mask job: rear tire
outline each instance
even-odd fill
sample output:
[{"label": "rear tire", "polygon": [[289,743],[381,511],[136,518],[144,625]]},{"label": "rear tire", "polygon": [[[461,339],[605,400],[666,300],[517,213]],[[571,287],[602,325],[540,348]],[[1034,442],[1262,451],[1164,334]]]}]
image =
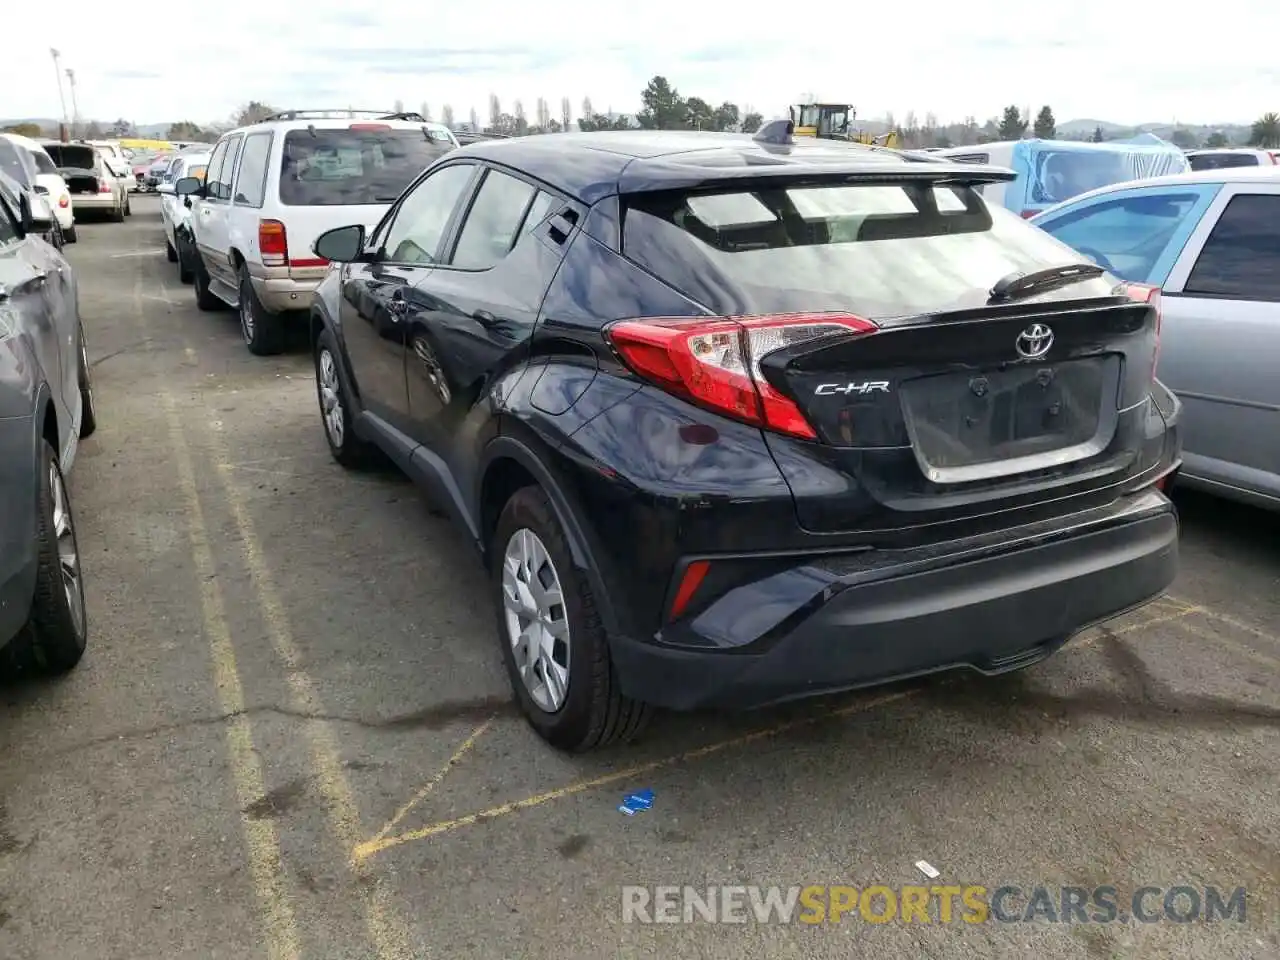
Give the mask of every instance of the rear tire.
[{"label": "rear tire", "polygon": [[167,262],[174,263],[178,261],[178,253],[172,243],[166,239],[165,247]]},{"label": "rear tire", "polygon": [[[525,718],[540,736],[557,748],[575,753],[635,739],[653,714],[653,707],[624,696],[612,666],[608,641],[587,576],[574,565],[568,543],[546,492],[534,485],[518,491],[508,500],[499,518],[490,546],[492,591],[496,610],[498,637],[510,681]],[[517,656],[528,663],[528,648],[542,623],[558,626],[567,639],[554,641],[549,656],[559,664],[561,645],[566,673],[560,704],[549,710],[547,674],[555,668],[536,663],[522,672]],[[559,582],[560,603],[552,603],[543,616],[526,618],[508,606],[506,598],[510,587],[518,594],[535,579],[542,587]],[[521,543],[532,544],[545,555],[532,564],[520,564]],[[523,536],[531,532],[537,543]]]},{"label": "rear tire", "polygon": [[268,312],[261,304],[253,287],[247,268],[242,264],[239,269],[239,313],[243,338],[250,352],[258,357],[279,354],[283,348],[285,331],[283,318],[279,315]]},{"label": "rear tire", "polygon": [[63,231],[64,244],[71,244],[76,243],[78,239],[76,228],[73,222],[73,225]]},{"label": "rear tire", "polygon": [[111,215],[111,221],[117,223],[123,223],[126,217],[124,204],[123,203],[117,207],[113,208]]},{"label": "rear tire", "polygon": [[28,622],[9,647],[9,656],[17,669],[52,674],[66,673],[77,665],[84,653],[87,639],[87,620],[79,562],[79,553],[72,513],[56,451],[47,441],[42,441],[39,465],[36,544],[37,550],[37,580]]},{"label": "rear tire", "polygon": [[132,215],[130,200],[129,199],[128,193],[126,193],[124,203],[123,211],[123,215],[127,217]]},{"label": "rear tire", "polygon": [[196,255],[189,240],[181,233],[175,231],[175,240],[177,247],[177,258],[179,278],[180,282],[186,284],[192,283],[194,278],[194,272],[191,264],[193,259]]},{"label": "rear tire", "polygon": [[209,290],[209,277],[207,270],[199,256],[198,252],[194,252],[193,279],[196,302],[198,309],[209,312],[219,310],[224,306],[223,302]]}]

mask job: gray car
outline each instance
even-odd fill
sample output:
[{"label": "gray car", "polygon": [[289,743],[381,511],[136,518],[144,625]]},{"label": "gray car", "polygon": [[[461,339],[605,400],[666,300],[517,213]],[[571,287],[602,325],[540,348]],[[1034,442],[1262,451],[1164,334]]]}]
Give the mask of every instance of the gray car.
[{"label": "gray car", "polygon": [[51,224],[22,210],[19,187],[9,178],[0,174],[0,646],[9,665],[51,673],[65,672],[75,666],[85,650],[87,628],[80,560],[72,511],[64,477],[75,459],[79,441],[95,431],[96,416],[78,304],[77,285],[69,262],[40,236]]},{"label": "gray car", "polygon": [[1183,402],[1184,463],[1177,483],[1271,509],[1280,509],[1280,312],[1280,166],[1255,166],[1216,169],[1114,185],[1080,196],[1040,214],[1031,221],[1123,279],[1161,288],[1163,313],[1157,374]]}]

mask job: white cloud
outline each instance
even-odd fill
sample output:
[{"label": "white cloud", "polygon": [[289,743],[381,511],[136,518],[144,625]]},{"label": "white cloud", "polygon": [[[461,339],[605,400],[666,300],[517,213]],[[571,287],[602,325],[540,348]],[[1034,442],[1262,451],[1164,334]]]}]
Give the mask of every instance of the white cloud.
[{"label": "white cloud", "polygon": [[[221,0],[212,7],[184,8],[172,17],[64,17],[57,38],[64,66],[75,69],[81,116],[105,119],[123,116],[137,122],[223,119],[248,98],[282,107],[419,105],[451,103],[460,119],[474,106],[483,118],[492,91],[508,106],[518,97],[531,115],[539,95],[558,113],[561,96],[569,96],[575,116],[585,95],[600,109],[633,112],[647,78],[662,73],[684,94],[751,105],[771,117],[807,92],[828,100],[853,102],[860,117],[933,112],[943,120],[995,116],[1005,104],[1052,107],[1059,120],[1090,116],[1124,123],[1178,119],[1187,122],[1246,121],[1279,106],[1280,70],[1270,66],[1280,9],[1251,0],[1221,0],[1194,18],[1130,0],[1077,0],[1064,4],[979,0],[960,5],[929,0],[875,10],[832,0],[813,0],[794,16],[778,16],[762,5],[652,0],[640,5],[564,0],[530,4],[507,0],[474,0],[444,5],[395,0],[372,5],[326,0],[274,5],[255,0]],[[48,49],[18,43],[7,52],[3,102],[6,115],[55,116],[61,111]],[[206,26],[197,18],[217,10]]]}]

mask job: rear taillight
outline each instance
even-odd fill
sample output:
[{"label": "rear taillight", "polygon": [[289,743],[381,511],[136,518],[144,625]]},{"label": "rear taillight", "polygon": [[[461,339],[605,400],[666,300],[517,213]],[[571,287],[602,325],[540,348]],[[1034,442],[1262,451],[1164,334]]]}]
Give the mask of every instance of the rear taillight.
[{"label": "rear taillight", "polygon": [[59,198],[58,204],[60,208],[65,208],[69,206],[69,196],[66,194],[62,194]]},{"label": "rear taillight", "polygon": [[261,260],[264,266],[284,266],[288,264],[287,251],[287,236],[285,225],[280,221],[272,219],[259,219],[258,237]]},{"label": "rear taillight", "polygon": [[1149,304],[1155,310],[1155,343],[1153,355],[1152,376],[1154,380],[1159,353],[1162,318],[1162,303],[1161,288],[1154,286],[1135,283],[1128,283],[1124,285],[1125,294],[1132,300]]},{"label": "rear taillight", "polygon": [[112,192],[111,187],[111,183],[109,179],[105,178],[99,181],[98,194],[108,194]]},{"label": "rear taillight", "polygon": [[1030,219],[1036,216],[1040,211],[1033,209],[1024,209],[1021,213],[1021,217],[1025,219]]},{"label": "rear taillight", "polygon": [[879,329],[872,321],[851,315],[818,313],[744,317],[648,318],[616,322],[606,333],[624,363],[635,373],[667,391],[725,415],[799,438],[815,439],[817,435],[796,404],[763,379],[759,360],[772,351],[838,335],[868,335]]}]

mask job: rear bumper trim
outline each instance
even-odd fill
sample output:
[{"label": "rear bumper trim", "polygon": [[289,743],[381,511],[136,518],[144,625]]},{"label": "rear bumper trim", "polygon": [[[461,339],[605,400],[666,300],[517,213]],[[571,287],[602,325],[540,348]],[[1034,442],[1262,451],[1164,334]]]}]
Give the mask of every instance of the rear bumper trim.
[{"label": "rear bumper trim", "polygon": [[[632,697],[669,708],[750,707],[887,682],[961,667],[996,674],[1038,662],[1085,628],[1142,605],[1166,590],[1177,573],[1179,524],[1171,503],[1153,491],[1136,496],[1126,517],[1095,527],[1075,524],[1052,535],[1015,540],[1002,552],[953,553],[933,563],[906,563],[852,571],[836,578],[816,564],[800,565],[732,592],[736,617],[721,616],[715,625],[722,634],[701,650],[614,637],[613,656],[624,689]],[[813,592],[803,604],[769,615],[780,594],[794,593],[803,579]],[[736,628],[746,642],[729,650],[724,642]]]}]

